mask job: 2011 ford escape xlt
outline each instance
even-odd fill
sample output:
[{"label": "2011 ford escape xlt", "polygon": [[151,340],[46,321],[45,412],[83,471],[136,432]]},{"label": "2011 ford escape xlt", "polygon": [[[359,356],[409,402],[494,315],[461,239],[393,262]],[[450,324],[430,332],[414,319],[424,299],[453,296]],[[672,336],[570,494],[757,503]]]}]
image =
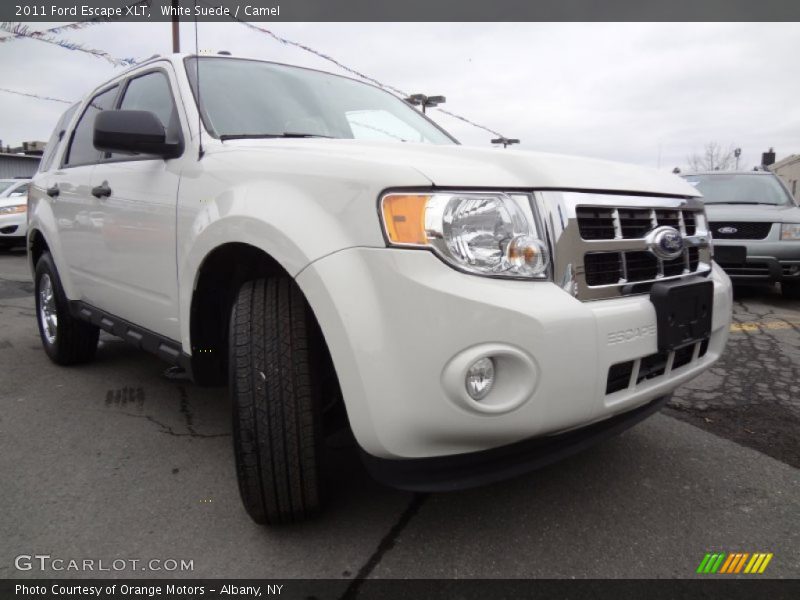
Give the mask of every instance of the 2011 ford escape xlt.
[{"label": "2011 ford escape xlt", "polygon": [[254,521],[275,523],[302,519],[320,507],[326,437],[344,423],[352,430],[368,470],[380,481],[408,490],[447,490],[493,481],[551,462],[623,429],[656,411],[676,387],[709,368],[724,350],[731,313],[731,281],[712,261],[708,224],[696,189],[673,175],[623,164],[520,151],[467,148],[402,100],[373,86],[318,71],[234,57],[176,55],[148,61],[98,87],[63,116],[31,187],[28,244],[35,285],[38,324],[45,351],[59,365],[82,363],[95,356],[99,327],[186,369],[198,385],[228,385],[232,399],[235,455],[242,501]]}]

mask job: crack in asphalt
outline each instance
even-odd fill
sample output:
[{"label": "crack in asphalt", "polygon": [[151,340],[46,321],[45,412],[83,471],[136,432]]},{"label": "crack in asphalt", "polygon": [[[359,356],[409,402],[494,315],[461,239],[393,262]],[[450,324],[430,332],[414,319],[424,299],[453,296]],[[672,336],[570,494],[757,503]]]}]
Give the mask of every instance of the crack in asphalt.
[{"label": "crack in asphalt", "polygon": [[[703,410],[709,406],[738,406],[780,404],[790,411],[800,413],[800,402],[796,399],[800,393],[800,365],[791,355],[791,348],[800,349],[800,347],[781,339],[771,331],[766,329],[752,330],[745,328],[729,338],[728,347],[720,359],[710,370],[678,389],[675,394],[677,401],[670,402],[673,408]],[[769,317],[786,322],[784,317],[771,308],[757,309],[742,301],[737,301],[738,310],[733,315],[734,323],[742,325],[762,321]],[[800,333],[800,329],[792,325],[791,330]]]},{"label": "crack in asphalt", "polygon": [[352,600],[357,597],[364,582],[380,563],[384,555],[394,547],[399,536],[419,510],[430,495],[426,493],[416,493],[409,504],[386,534],[381,540],[376,549],[359,570],[338,600]]},{"label": "crack in asphalt", "polygon": [[203,434],[195,432],[194,431],[185,433],[177,432],[170,426],[159,421],[150,415],[139,415],[123,411],[119,411],[118,414],[135,418],[144,419],[156,425],[160,428],[160,432],[171,436],[178,437],[203,438],[209,438],[230,437],[231,433],[213,434]]},{"label": "crack in asphalt", "polygon": [[[727,349],[712,368],[676,390],[666,410],[667,414],[717,435],[757,450],[792,466],[800,467],[800,449],[796,441],[796,433],[800,426],[800,335],[800,330],[793,316],[794,307],[771,306],[755,301],[737,299],[734,303],[733,323],[736,331],[730,336]],[[771,329],[767,324],[781,322],[788,326]]]}]

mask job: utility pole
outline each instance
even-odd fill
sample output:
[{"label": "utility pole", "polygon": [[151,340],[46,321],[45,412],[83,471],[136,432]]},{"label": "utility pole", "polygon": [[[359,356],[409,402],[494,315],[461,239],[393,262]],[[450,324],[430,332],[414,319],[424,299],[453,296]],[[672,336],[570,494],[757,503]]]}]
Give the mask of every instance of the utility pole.
[{"label": "utility pole", "polygon": [[180,48],[179,15],[179,8],[180,0],[172,0],[172,6],[173,10],[172,15],[172,49],[173,53],[180,53]]}]

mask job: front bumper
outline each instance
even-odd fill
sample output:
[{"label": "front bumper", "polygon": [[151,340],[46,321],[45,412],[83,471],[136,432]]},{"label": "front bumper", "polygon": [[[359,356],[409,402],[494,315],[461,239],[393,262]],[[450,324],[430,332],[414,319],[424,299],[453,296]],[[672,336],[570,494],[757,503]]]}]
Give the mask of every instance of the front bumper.
[{"label": "front bumper", "polygon": [[[501,280],[463,274],[447,266],[428,251],[391,249],[350,248],[318,260],[296,277],[321,325],[336,368],[353,432],[363,450],[377,459],[410,459],[472,453],[583,427],[631,411],[671,392],[674,388],[706,370],[724,351],[731,315],[731,281],[715,266],[710,276],[715,285],[712,333],[704,354],[673,370],[671,358],[660,375],[640,380],[606,394],[610,366],[657,354],[656,312],[647,294],[590,302],[580,302],[553,283]],[[504,356],[492,394],[498,393],[497,401],[483,407],[471,402],[451,369],[483,353]]]},{"label": "front bumper", "polygon": [[744,247],[748,250],[745,264],[719,264],[734,281],[744,283],[749,282],[756,283],[767,282],[794,281],[800,282],[800,242],[796,241],[756,240],[714,240],[714,247],[735,246]]},{"label": "front bumper", "polygon": [[399,489],[418,492],[430,492],[453,491],[493,483],[517,476],[548,465],[580,452],[595,444],[619,434],[659,411],[668,402],[669,396],[663,396],[632,410],[588,426],[552,436],[543,436],[484,451],[438,457],[397,460],[377,458],[362,451],[362,459],[370,475],[377,481]]}]

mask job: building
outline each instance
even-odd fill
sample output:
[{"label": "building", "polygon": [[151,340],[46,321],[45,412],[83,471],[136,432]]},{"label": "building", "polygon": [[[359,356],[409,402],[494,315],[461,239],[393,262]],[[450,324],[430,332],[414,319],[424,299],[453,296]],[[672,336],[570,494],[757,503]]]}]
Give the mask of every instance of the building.
[{"label": "building", "polygon": [[13,148],[9,146],[3,147],[2,141],[0,141],[0,179],[5,179],[21,177],[31,177],[37,170],[42,156],[46,146],[46,142],[36,141],[22,142],[21,146]]},{"label": "building", "polygon": [[800,201],[800,154],[793,154],[769,166],[770,170],[780,177],[789,189],[796,201]]},{"label": "building", "polygon": [[42,156],[47,142],[39,141],[29,141],[27,142],[22,142],[21,146],[14,148],[7,150],[11,153]]},{"label": "building", "polygon": [[41,157],[39,156],[32,156],[21,154],[0,153],[0,179],[6,179],[20,177],[30,177],[37,171]]}]

